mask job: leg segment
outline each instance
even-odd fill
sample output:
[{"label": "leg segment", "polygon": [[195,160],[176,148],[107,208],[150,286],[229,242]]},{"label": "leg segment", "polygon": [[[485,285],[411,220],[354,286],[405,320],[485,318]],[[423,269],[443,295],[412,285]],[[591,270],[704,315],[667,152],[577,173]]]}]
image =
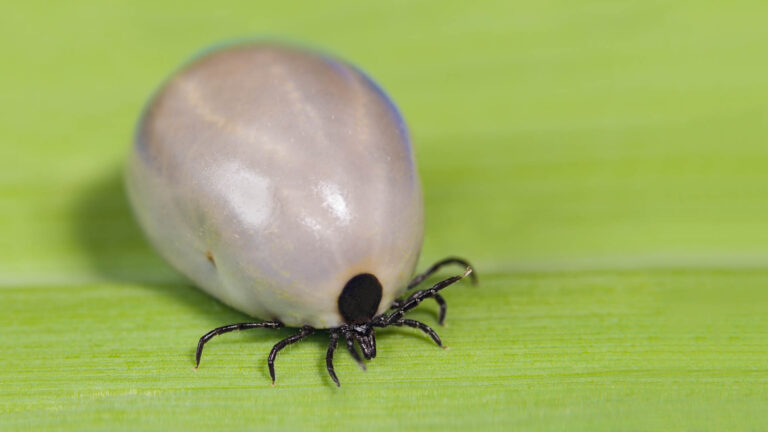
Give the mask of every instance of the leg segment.
[{"label": "leg segment", "polygon": [[[435,294],[433,297],[438,304],[440,309],[439,308],[438,323],[443,326],[447,310],[447,304],[443,297],[439,294]],[[395,299],[391,305],[390,309],[397,309],[403,306],[409,298],[407,299]]]},{"label": "leg segment", "polygon": [[200,339],[197,346],[195,359],[196,363],[196,369],[199,365],[204,345],[211,339],[216,336],[229,332],[257,328],[263,328],[276,329],[282,327],[282,323],[278,321],[266,321],[268,322],[248,323],[241,323],[229,325],[217,328],[207,333],[203,336]]},{"label": "leg segment", "polygon": [[[449,257],[437,262],[421,274],[416,275],[412,281],[407,285],[407,290],[413,289],[441,268],[447,265],[454,264],[459,264],[465,267],[472,267],[467,260],[455,257]],[[443,326],[447,310],[447,303],[441,295],[437,294],[433,296],[439,307],[438,323]],[[399,309],[407,300],[396,299],[392,304],[390,308],[393,309]],[[472,283],[476,285],[478,281],[476,274],[473,272],[470,276]]]},{"label": "leg segment", "polygon": [[444,322],[447,310],[447,304],[444,299],[440,294],[435,294],[434,298],[438,304],[440,308],[439,310],[438,323],[440,326],[444,325]]},{"label": "leg segment", "polygon": [[339,337],[339,333],[338,330],[332,329],[330,332],[330,340],[326,356],[326,363],[329,374],[338,387],[340,387],[340,383],[336,375],[335,370],[333,364],[333,357],[335,349],[336,349]]},{"label": "leg segment", "polygon": [[[450,257],[439,261],[422,273],[414,277],[414,278],[409,284],[407,288],[409,290],[414,288],[445,265],[458,264],[464,267],[472,267],[467,260],[455,257]],[[477,282],[477,276],[473,273],[470,278],[475,285]]]},{"label": "leg segment", "polygon": [[362,370],[366,370],[366,366],[362,359],[357,351],[354,346],[354,337],[351,331],[345,329],[344,333],[344,337],[346,342],[346,346],[351,355],[361,368]]},{"label": "leg segment", "polygon": [[402,306],[390,315],[388,316],[382,316],[382,321],[375,323],[373,325],[386,327],[401,319],[405,313],[414,308],[422,301],[427,298],[435,296],[439,291],[452,284],[471,274],[472,270],[469,266],[466,271],[461,275],[451,277],[437,283],[428,289],[416,292],[403,302]]},{"label": "leg segment", "polygon": [[398,326],[406,326],[419,329],[431,337],[438,346],[442,347],[442,343],[440,338],[434,330],[429,326],[418,321],[407,319],[402,319],[392,323],[391,325]]},{"label": "leg segment", "polygon": [[309,326],[305,326],[300,329],[299,333],[282,340],[276,344],[275,344],[270,353],[268,359],[268,366],[273,386],[275,382],[275,376],[274,363],[277,353],[285,347],[298,341],[312,334],[315,329]]}]

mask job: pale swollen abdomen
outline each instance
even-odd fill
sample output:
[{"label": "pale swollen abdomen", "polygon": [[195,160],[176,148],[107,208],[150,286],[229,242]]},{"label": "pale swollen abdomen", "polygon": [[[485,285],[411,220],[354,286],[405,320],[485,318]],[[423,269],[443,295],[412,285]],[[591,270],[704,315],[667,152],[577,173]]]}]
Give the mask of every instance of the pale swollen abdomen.
[{"label": "pale swollen abdomen", "polygon": [[406,127],[397,109],[377,85],[356,68],[328,56],[286,45],[251,43],[218,49],[192,61],[171,77],[153,97],[140,120],[126,175],[129,197],[140,224],[155,247],[170,264],[210,294],[234,308],[263,320],[278,320],[289,326],[336,327],[346,322],[339,311],[339,296],[347,283],[358,274],[373,274],[381,284],[382,295],[376,314],[386,311],[394,298],[403,293],[415,267],[423,239],[423,200]]}]

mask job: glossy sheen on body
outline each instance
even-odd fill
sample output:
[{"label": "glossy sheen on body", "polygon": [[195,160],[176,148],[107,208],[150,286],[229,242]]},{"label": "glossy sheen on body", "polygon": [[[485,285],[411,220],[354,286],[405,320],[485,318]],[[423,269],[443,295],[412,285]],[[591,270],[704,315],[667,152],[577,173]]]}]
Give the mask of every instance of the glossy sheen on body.
[{"label": "glossy sheen on body", "polygon": [[392,102],[369,78],[352,66],[328,56],[285,45],[254,43],[224,47],[194,60],[169,79],[150,102],[140,122],[127,171],[127,190],[140,224],[163,258],[204,290],[233,307],[260,319],[276,319],[289,326],[336,327],[344,323],[338,308],[338,298],[346,283],[357,274],[371,273],[381,282],[383,293],[378,313],[386,311],[394,298],[402,293],[413,273],[423,240],[423,207],[422,194],[405,124]]}]

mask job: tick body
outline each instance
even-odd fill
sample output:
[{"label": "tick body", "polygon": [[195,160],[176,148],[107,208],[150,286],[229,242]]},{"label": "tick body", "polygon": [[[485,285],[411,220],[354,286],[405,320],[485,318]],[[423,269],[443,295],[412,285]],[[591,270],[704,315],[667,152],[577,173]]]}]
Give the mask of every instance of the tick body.
[{"label": "tick body", "polygon": [[274,360],[279,349],[320,329],[330,329],[328,371],[338,384],[332,365],[333,350],[341,337],[356,358],[355,341],[368,359],[376,355],[372,328],[403,324],[423,330],[439,343],[437,336],[428,326],[402,318],[405,312],[427,297],[437,297],[444,316],[444,302],[435,289],[419,291],[407,299],[398,299],[410,287],[423,236],[423,199],[406,126],[396,107],[377,85],[355,67],[328,56],[285,45],[252,43],[230,46],[199,57],[174,74],[152,98],[140,121],[127,172],[127,190],[137,218],[153,245],[170,264],[211,295],[234,308],[266,321],[233,325],[214,330],[200,339],[197,362],[207,339],[224,332],[252,328],[298,327],[300,333],[277,344],[268,358],[274,382]]}]

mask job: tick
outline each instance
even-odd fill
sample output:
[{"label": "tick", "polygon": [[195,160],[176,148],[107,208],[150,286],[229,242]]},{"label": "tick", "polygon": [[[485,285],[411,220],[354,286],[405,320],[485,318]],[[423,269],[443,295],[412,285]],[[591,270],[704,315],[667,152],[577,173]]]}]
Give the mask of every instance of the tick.
[{"label": "tick", "polygon": [[[205,344],[214,336],[241,329],[297,327],[299,332],[275,344],[268,357],[269,374],[275,383],[274,360],[281,349],[325,328],[331,336],[326,358],[329,376],[339,385],[333,365],[334,351],[342,337],[349,353],[364,368],[357,346],[366,360],[376,357],[375,328],[410,326],[427,334],[439,347],[443,344],[434,329],[404,316],[426,298],[434,298],[440,306],[439,324],[445,319],[446,304],[439,291],[473,273],[466,260],[447,258],[412,278],[423,241],[423,197],[406,126],[397,108],[380,87],[356,67],[335,58],[293,46],[271,43],[244,43],[211,51],[191,61],[170,77],[149,102],[139,122],[126,173],[127,192],[140,225],[159,253],[175,268],[208,293],[235,309],[265,321],[234,324],[214,329],[198,340],[195,362],[198,366]],[[407,296],[403,296],[446,264],[461,264],[465,271]]]}]

